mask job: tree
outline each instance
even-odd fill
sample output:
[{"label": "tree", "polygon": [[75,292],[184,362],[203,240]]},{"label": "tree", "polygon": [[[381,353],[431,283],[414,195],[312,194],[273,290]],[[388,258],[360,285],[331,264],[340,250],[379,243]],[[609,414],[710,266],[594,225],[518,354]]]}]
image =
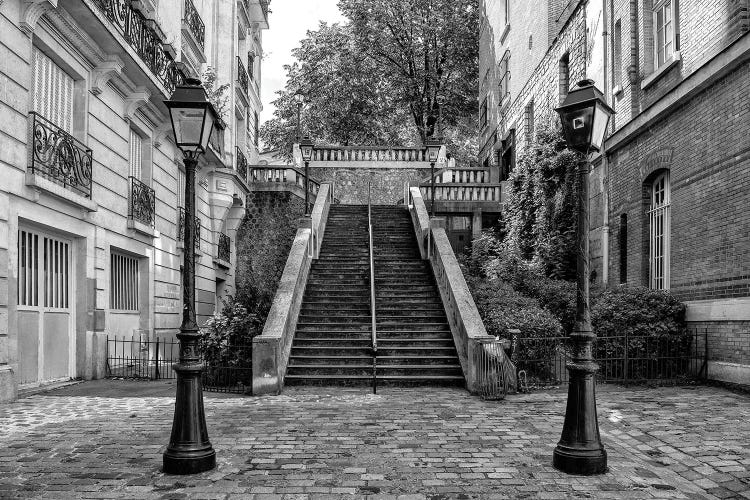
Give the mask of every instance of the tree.
[{"label": "tree", "polygon": [[406,118],[398,107],[393,105],[395,99],[386,79],[377,70],[372,59],[357,51],[350,27],[346,25],[321,23],[317,31],[309,31],[307,36],[293,52],[297,62],[285,66],[287,81],[285,89],[278,92],[279,97],[273,102],[276,107],[275,118],[263,124],[261,136],[266,147],[279,150],[282,155],[290,156],[291,146],[296,140],[296,117],[297,109],[293,96],[299,89],[305,96],[302,121],[302,133],[311,135],[318,142],[347,145],[408,142],[411,138],[408,130],[401,125]]},{"label": "tree", "polygon": [[266,147],[279,150],[282,155],[291,156],[291,145],[296,138],[296,107],[293,96],[299,88],[306,94],[302,128],[317,141],[338,144],[374,145],[386,143],[408,145],[420,144],[433,135],[444,135],[451,151],[461,160],[474,159],[478,152],[477,108],[476,91],[478,84],[478,10],[476,0],[340,0],[339,7],[350,23],[342,25],[322,23],[317,31],[310,31],[293,54],[298,61],[286,67],[287,83],[274,104],[277,108],[273,119],[263,125],[261,136]]},{"label": "tree", "polygon": [[350,19],[358,48],[364,53],[372,57],[377,68],[386,76],[399,102],[407,107],[422,141],[440,133],[442,125],[455,126],[461,118],[475,115],[477,111],[476,90],[478,86],[478,8],[476,0],[340,0],[339,6],[343,14]]}]

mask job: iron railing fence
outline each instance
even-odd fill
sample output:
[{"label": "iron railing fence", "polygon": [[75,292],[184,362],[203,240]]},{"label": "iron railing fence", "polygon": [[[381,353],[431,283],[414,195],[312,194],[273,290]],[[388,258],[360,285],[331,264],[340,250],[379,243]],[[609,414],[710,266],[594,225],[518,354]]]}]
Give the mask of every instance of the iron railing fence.
[{"label": "iron railing fence", "polygon": [[508,393],[515,392],[517,384],[515,367],[504,350],[505,342],[501,340],[489,339],[483,339],[478,341],[473,353],[473,363],[476,369],[476,391],[482,399],[493,400],[504,399]]},{"label": "iron railing fence", "polygon": [[185,7],[184,20],[200,46],[203,50],[205,47],[205,26],[192,1],[193,0],[185,0]]},{"label": "iron railing fence", "polygon": [[133,7],[131,0],[94,0],[94,4],[104,13],[105,17],[109,20],[155,76],[160,80],[169,95],[173,92],[176,86],[182,84],[185,78],[182,72],[172,57],[164,48],[163,35],[157,32],[162,30],[155,21],[147,19]]},{"label": "iron railing fence", "polygon": [[[135,337],[107,337],[106,378],[131,378],[155,380],[177,379],[172,366],[179,361],[180,342],[174,339],[159,339],[151,340]],[[252,386],[252,346],[227,344],[210,345],[204,341],[200,345],[205,366],[202,379],[204,391],[234,393],[249,393]]]},{"label": "iron railing fence", "polygon": [[226,262],[231,262],[231,240],[229,236],[223,233],[219,233],[217,251],[217,258]]},{"label": "iron railing fence", "polygon": [[150,187],[135,177],[131,176],[130,181],[129,206],[128,217],[149,226],[153,226],[155,222],[155,191]]},{"label": "iron railing fence", "polygon": [[[597,381],[604,383],[676,384],[705,377],[707,353],[706,346],[707,331],[693,330],[684,335],[631,336],[627,335],[597,338],[593,345],[595,360],[599,366]],[[566,366],[570,359],[570,348],[567,337],[539,338],[514,337],[509,352],[518,374],[518,381],[521,386],[546,386],[568,384],[569,376]]]},{"label": "iron railing fence", "polygon": [[248,180],[248,163],[246,157],[240,148],[236,146],[235,148],[236,154],[236,170],[242,179],[246,181]]},{"label": "iron railing fence", "polygon": [[237,55],[237,81],[245,93],[248,94],[249,81],[249,77],[246,70],[241,58]]},{"label": "iron railing fence", "polygon": [[91,199],[92,179],[92,150],[52,122],[35,112],[30,112],[31,120],[31,136],[32,146],[30,166],[32,173],[38,174],[67,189],[87,198]]}]

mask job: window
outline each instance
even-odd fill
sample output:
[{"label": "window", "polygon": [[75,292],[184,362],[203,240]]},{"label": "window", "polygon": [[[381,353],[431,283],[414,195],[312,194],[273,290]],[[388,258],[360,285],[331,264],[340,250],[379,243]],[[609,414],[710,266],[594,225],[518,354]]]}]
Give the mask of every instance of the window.
[{"label": "window", "polygon": [[510,71],[509,67],[510,51],[506,50],[500,62],[499,67],[500,80],[499,83],[499,97],[498,102],[500,105],[509,94],[509,87]]},{"label": "window", "polygon": [[46,308],[65,309],[69,308],[70,268],[70,244],[64,241],[24,230],[19,230],[18,249],[18,306],[37,307],[41,305]]},{"label": "window", "polygon": [[177,180],[177,207],[185,207],[185,173],[182,169],[178,169]]},{"label": "window", "polygon": [[508,179],[510,174],[515,168],[515,129],[511,129],[507,137],[501,141],[500,160],[500,180],[504,181]]},{"label": "window", "polygon": [[534,139],[535,126],[534,119],[534,102],[532,99],[527,105],[525,109],[525,127],[526,141],[530,144]]},{"label": "window", "polygon": [[670,272],[670,189],[669,170],[656,177],[651,187],[651,196],[649,208],[647,212],[649,223],[649,286],[653,289],[669,289]]},{"label": "window", "polygon": [[130,128],[129,147],[129,175],[139,180],[142,180],[143,143],[143,140],[139,134],[134,130]]},{"label": "window", "polygon": [[613,87],[621,86],[622,64],[622,39],[621,20],[618,19],[615,24],[614,30],[613,49]]},{"label": "window", "polygon": [[510,0],[504,0],[504,13],[505,23],[506,25],[510,24],[509,13],[509,8]]},{"label": "window", "polygon": [[654,67],[658,68],[671,60],[674,51],[677,50],[677,41],[676,20],[675,12],[676,8],[676,0],[660,0],[655,2],[653,10],[654,42]]},{"label": "window", "polygon": [[627,214],[621,214],[619,224],[619,232],[618,236],[619,244],[619,282],[623,284],[627,283]]},{"label": "window", "polygon": [[137,311],[139,307],[139,260],[136,258],[112,252],[111,257],[110,284],[111,308],[115,310]]},{"label": "window", "polygon": [[43,116],[68,133],[72,132],[74,80],[50,58],[34,46],[32,50],[33,68],[33,78],[32,109]]},{"label": "window", "polygon": [[253,53],[249,52],[248,55],[248,73],[250,80],[254,80],[255,56]]},{"label": "window", "polygon": [[559,102],[562,103],[567,95],[569,91],[569,81],[570,77],[569,72],[569,53],[565,53],[561,58],[559,62]]},{"label": "window", "polygon": [[480,107],[480,129],[481,129],[487,126],[487,97],[485,97],[482,102],[481,106]]}]

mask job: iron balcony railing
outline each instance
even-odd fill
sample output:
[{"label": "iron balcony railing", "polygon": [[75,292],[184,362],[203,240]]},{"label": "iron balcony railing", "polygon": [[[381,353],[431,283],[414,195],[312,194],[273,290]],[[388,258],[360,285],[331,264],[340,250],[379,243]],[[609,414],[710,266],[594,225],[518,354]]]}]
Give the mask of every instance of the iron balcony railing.
[{"label": "iron balcony railing", "polygon": [[128,217],[134,220],[153,227],[155,220],[155,193],[153,189],[145,184],[137,178],[130,176],[130,182],[129,205]]},{"label": "iron balcony railing", "polygon": [[[178,241],[184,241],[185,225],[186,215],[184,207],[179,207],[178,210],[179,214],[178,219],[177,233],[177,237]],[[200,248],[201,224],[200,218],[196,216],[194,219],[195,227],[195,247],[196,249]]]},{"label": "iron balcony railing", "polygon": [[231,240],[227,235],[223,233],[219,233],[217,255],[218,259],[222,260],[226,262],[230,262],[231,254]]},{"label": "iron balcony railing", "polygon": [[244,154],[240,148],[236,146],[236,170],[243,180],[247,181],[248,165],[247,160]]},{"label": "iron balcony railing", "polygon": [[32,136],[31,140],[32,148],[30,167],[32,173],[40,175],[58,184],[75,193],[90,199],[92,187],[92,150],[50,121],[35,112],[31,112],[32,125]]},{"label": "iron balcony railing", "polygon": [[268,19],[268,9],[270,1],[268,0],[260,0],[260,5],[265,19]]},{"label": "iron balcony railing", "polygon": [[185,15],[184,20],[198,43],[202,50],[205,46],[205,26],[192,0],[185,0]]},{"label": "iron balcony railing", "polygon": [[93,1],[137,53],[150,70],[161,82],[170,95],[175,87],[184,81],[184,76],[172,58],[162,47],[162,40],[154,28],[155,21],[148,20],[139,12],[132,7],[130,0],[95,0]]},{"label": "iron balcony railing", "polygon": [[238,55],[237,60],[237,71],[238,73],[237,78],[237,82],[247,95],[248,91],[249,83],[249,78],[246,70],[241,58]]}]

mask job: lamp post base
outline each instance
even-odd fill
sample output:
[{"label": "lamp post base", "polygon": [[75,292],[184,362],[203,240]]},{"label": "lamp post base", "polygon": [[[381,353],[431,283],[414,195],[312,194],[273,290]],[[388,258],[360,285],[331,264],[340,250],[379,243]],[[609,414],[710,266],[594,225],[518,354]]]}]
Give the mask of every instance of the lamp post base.
[{"label": "lamp post base", "polygon": [[558,444],[553,454],[553,468],[569,474],[588,475],[594,475],[606,472],[607,466],[607,457],[606,452],[603,447],[591,449],[573,447],[569,447]]},{"label": "lamp post base", "polygon": [[216,467],[216,452],[211,448],[207,450],[195,450],[182,452],[170,451],[165,452],[163,456],[163,472],[168,474],[183,475],[195,474],[211,470]]}]

